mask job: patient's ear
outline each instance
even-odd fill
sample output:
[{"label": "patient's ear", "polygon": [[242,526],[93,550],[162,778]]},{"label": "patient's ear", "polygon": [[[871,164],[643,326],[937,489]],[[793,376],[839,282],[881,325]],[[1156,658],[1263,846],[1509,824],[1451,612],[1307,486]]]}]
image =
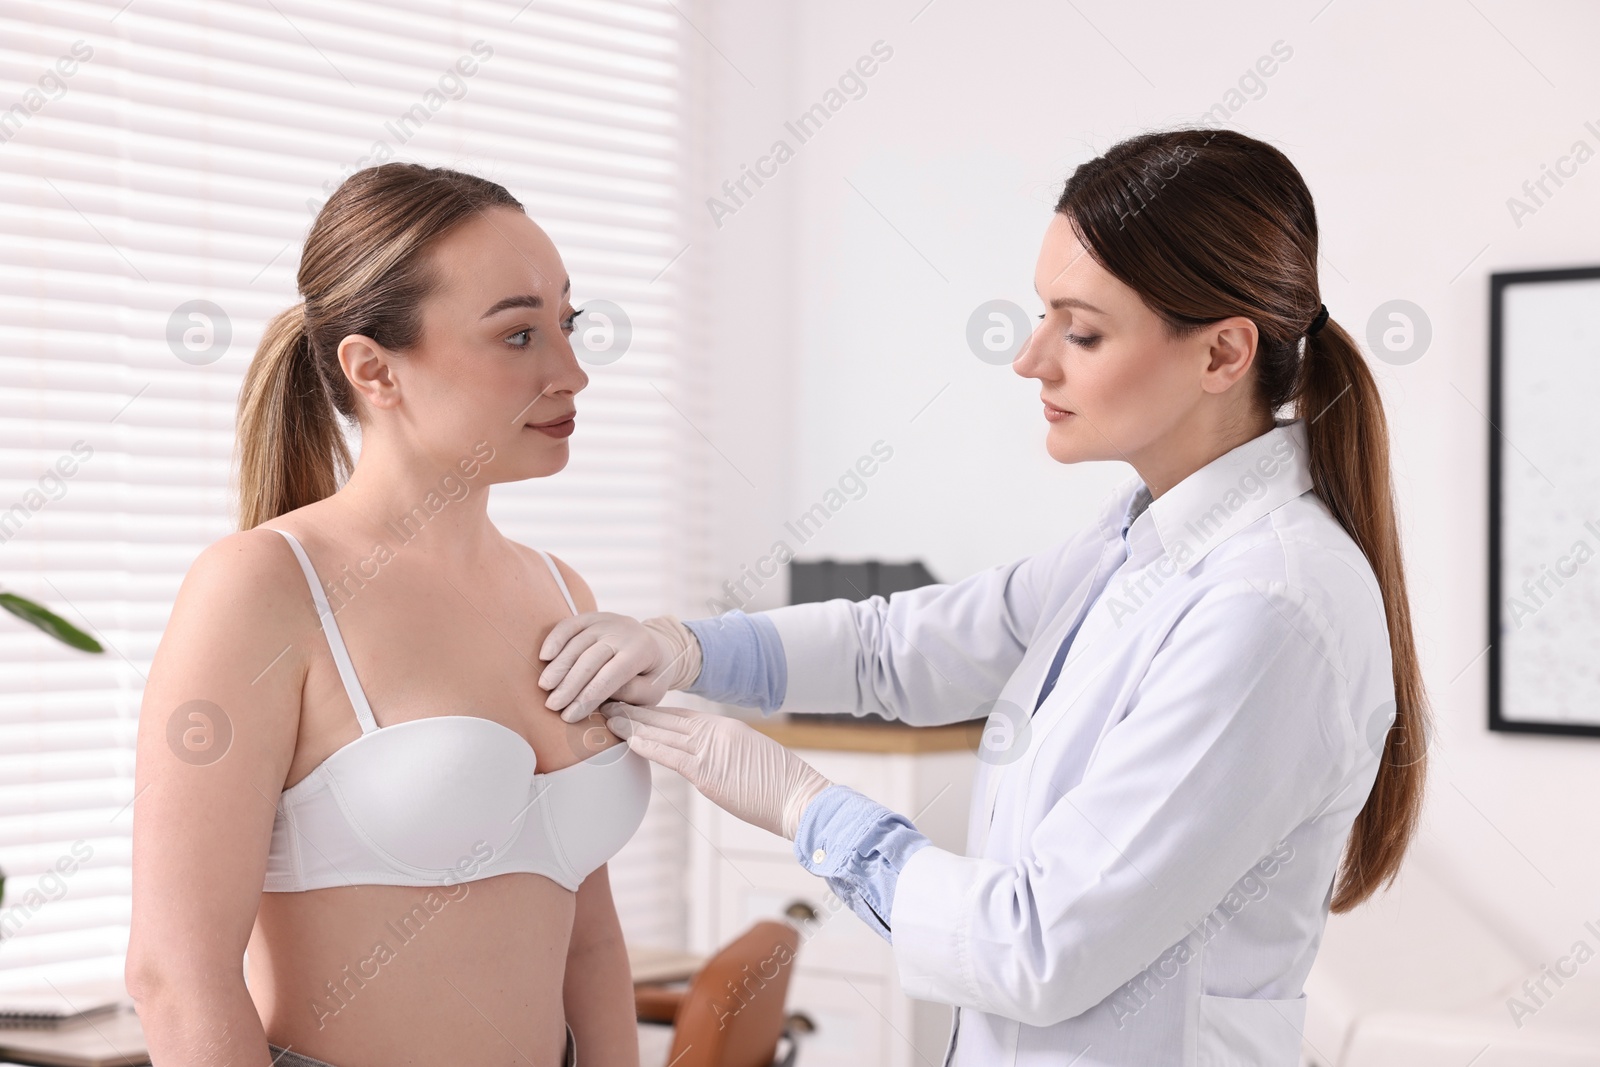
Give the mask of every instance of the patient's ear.
[{"label": "patient's ear", "polygon": [[396,356],[368,336],[353,334],[344,338],[339,345],[338,358],[344,373],[355,392],[374,408],[387,409],[398,405],[400,397],[400,385],[395,370]]},{"label": "patient's ear", "polygon": [[1202,369],[1201,386],[1207,392],[1222,393],[1246,375],[1253,363],[1258,343],[1258,332],[1254,322],[1247,317],[1235,316],[1209,325],[1203,335],[1207,349],[1206,355],[1207,361]]}]

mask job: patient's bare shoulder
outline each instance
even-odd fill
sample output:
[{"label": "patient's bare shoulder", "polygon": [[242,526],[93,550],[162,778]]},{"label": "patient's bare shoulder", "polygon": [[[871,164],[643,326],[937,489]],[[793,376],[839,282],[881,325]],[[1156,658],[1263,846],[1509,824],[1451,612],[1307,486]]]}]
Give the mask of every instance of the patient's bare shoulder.
[{"label": "patient's bare shoulder", "polygon": [[[576,609],[579,614],[598,610],[592,590],[576,570],[553,553],[549,553],[550,558],[555,564],[569,590]],[[540,573],[548,573],[548,567],[538,551],[517,542],[511,542],[519,553],[529,565],[537,568]]]}]

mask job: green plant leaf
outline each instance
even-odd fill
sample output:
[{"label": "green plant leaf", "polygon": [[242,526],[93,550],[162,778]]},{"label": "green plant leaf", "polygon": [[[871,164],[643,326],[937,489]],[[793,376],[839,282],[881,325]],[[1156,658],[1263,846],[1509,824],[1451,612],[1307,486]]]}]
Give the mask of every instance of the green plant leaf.
[{"label": "green plant leaf", "polygon": [[0,593],[0,607],[20,618],[71,647],[87,652],[100,653],[104,651],[100,643],[94,638],[39,604],[20,596],[9,593]]}]

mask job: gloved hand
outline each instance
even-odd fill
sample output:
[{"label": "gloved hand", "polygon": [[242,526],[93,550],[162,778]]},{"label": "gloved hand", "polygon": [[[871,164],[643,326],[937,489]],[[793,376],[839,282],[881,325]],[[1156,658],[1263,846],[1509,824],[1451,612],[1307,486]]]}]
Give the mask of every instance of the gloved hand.
[{"label": "gloved hand", "polygon": [[590,612],[564,618],[547,634],[538,657],[549,662],[537,684],[549,692],[545,706],[560,711],[564,721],[575,723],[585,720],[603,700],[612,697],[639,705],[657,705],[667,691],[684,688],[698,677],[702,664],[698,640],[675,616],[660,616],[640,622],[629,616],[606,612]]},{"label": "gloved hand", "polygon": [[742,820],[793,840],[806,805],[832,783],[784,746],[735,718],[672,707],[642,707],[610,700],[597,709],[613,733],[627,740],[629,747],[642,756],[680,773],[711,801]]}]

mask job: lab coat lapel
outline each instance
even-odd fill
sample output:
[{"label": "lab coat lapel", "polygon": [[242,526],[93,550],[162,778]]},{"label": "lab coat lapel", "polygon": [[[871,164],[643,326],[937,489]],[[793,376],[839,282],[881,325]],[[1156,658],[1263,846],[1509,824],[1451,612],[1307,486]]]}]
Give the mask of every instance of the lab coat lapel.
[{"label": "lab coat lapel", "polygon": [[[1312,488],[1303,423],[1281,421],[1275,430],[1243,445],[1201,469],[1149,505],[1149,517],[1160,537],[1152,543],[1150,527],[1130,533],[1135,547],[1133,566],[1147,569],[1153,562],[1152,549],[1172,561],[1175,572],[1181,575],[1234,533]],[[1103,597],[1084,611],[1086,620],[1076,637],[1054,689],[1033,717],[1030,748],[1026,755],[1007,768],[1018,789],[1027,787],[1044,738],[1071,716],[1085,692],[1118,660],[1103,655],[1097,665],[1093,654],[1114,634],[1129,640],[1130,631],[1119,627],[1111,617],[1109,606]],[[1144,618],[1151,604],[1180,583],[1168,577],[1137,612]],[[1264,490],[1256,497],[1247,497],[1240,488],[1252,472]],[[1213,529],[1206,522],[1221,507],[1227,517]]]},{"label": "lab coat lapel", "polygon": [[[1074,590],[1064,603],[1046,637],[1029,648],[1027,669],[1017,671],[1002,693],[988,721],[997,728],[1017,731],[1020,736],[1016,743],[1027,747],[1013,759],[985,758],[985,751],[980,751],[977,788],[983,800],[969,838],[968,855],[985,856],[1000,787],[1018,766],[1031,763],[1039,734],[1034,716],[1055,703],[1057,693],[1067,676],[1064,665],[1055,690],[1036,714],[1034,706],[1055,653],[1073,626],[1077,625],[1094,599],[1095,594],[1122,559],[1124,549],[1118,539],[1104,543],[1095,568]],[[996,718],[1005,716],[1013,707],[1020,707],[1024,716],[1020,722],[997,723]]]}]

